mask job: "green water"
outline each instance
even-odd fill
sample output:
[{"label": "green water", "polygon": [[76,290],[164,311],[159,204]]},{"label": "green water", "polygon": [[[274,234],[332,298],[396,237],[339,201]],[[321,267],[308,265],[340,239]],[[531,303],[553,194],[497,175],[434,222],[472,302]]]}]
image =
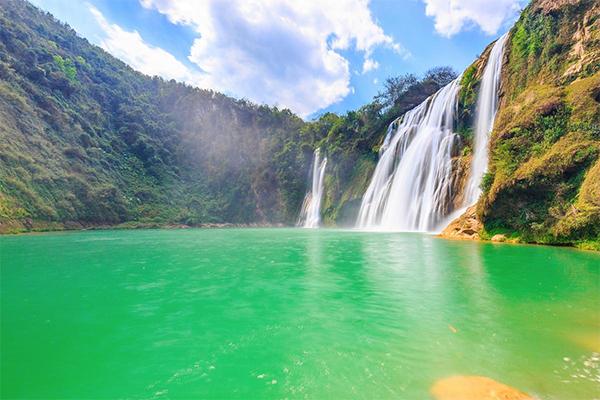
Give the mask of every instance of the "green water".
[{"label": "green water", "polygon": [[264,229],[105,231],[1,237],[1,398],[362,398],[427,399],[430,386],[437,379],[456,374],[485,375],[546,399],[591,399],[600,395],[600,321],[600,255],[568,249],[448,241],[420,234],[365,233],[333,230]]}]

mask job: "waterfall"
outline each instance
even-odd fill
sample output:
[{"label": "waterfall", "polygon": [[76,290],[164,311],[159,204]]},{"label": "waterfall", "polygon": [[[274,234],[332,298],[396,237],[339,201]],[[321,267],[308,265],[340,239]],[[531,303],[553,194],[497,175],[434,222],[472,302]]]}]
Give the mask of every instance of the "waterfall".
[{"label": "waterfall", "polygon": [[452,219],[476,202],[481,193],[480,184],[487,167],[489,137],[498,107],[498,95],[504,45],[508,35],[503,35],[493,46],[483,74],[476,107],[476,118],[474,124],[474,147],[470,177],[464,189],[463,209],[456,210],[452,164],[452,158],[458,150],[460,141],[453,129],[459,86],[460,76],[421,104],[390,124],[380,152],[380,158],[370,183],[363,197],[357,223],[358,228],[410,231],[439,231]]},{"label": "waterfall", "polygon": [[380,153],[380,159],[362,201],[357,223],[357,227],[413,231],[431,231],[439,228],[441,224],[452,210],[452,201],[454,197],[452,190],[452,158],[459,142],[458,136],[453,132],[454,116],[457,106],[460,76],[415,108],[409,111],[390,125]]},{"label": "waterfall", "polygon": [[320,149],[316,148],[314,155],[312,170],[312,183],[311,190],[306,195],[302,207],[298,223],[298,226],[302,226],[306,228],[315,228],[319,227],[320,221],[320,207],[323,193],[324,175],[327,162],[327,157],[324,157],[321,161]]},{"label": "waterfall", "polygon": [[496,41],[490,53],[489,58],[482,77],[476,109],[476,118],[474,128],[474,149],[469,180],[465,190],[465,208],[476,203],[481,193],[480,185],[483,177],[487,169],[488,161],[488,152],[489,136],[492,131],[498,106],[498,96],[504,47],[508,34],[505,34]]}]

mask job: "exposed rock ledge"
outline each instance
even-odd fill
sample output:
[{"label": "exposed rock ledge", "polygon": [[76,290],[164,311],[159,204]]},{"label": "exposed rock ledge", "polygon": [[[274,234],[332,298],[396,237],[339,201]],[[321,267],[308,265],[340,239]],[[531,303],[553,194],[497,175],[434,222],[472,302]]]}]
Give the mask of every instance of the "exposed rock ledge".
[{"label": "exposed rock ledge", "polygon": [[480,234],[483,229],[483,225],[477,217],[476,210],[476,206],[472,206],[465,211],[462,215],[453,221],[444,229],[440,235],[441,237],[453,239],[476,240],[480,240],[481,238]]},{"label": "exposed rock ledge", "polygon": [[540,10],[545,13],[550,13],[554,11],[559,10],[569,5],[573,5],[577,4],[582,0],[539,0],[533,4],[535,10]]},{"label": "exposed rock ledge", "polygon": [[480,376],[456,376],[448,378],[442,379],[436,382],[431,389],[431,393],[436,400],[534,400],[531,396],[511,387],[495,381],[489,378]]}]

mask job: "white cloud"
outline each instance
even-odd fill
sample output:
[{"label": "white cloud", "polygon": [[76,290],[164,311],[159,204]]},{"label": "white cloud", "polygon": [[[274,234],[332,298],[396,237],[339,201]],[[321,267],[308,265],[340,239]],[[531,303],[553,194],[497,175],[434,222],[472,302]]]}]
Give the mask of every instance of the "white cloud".
[{"label": "white cloud", "polygon": [[95,17],[105,36],[101,39],[100,44],[102,48],[116,57],[124,61],[133,68],[141,72],[152,76],[156,75],[168,79],[173,79],[195,85],[201,84],[201,78],[199,74],[194,72],[178,60],[171,54],[161,48],[147,45],[137,31],[129,32],[124,30],[117,25],[108,23],[100,11],[90,5],[90,11]]},{"label": "white cloud", "polygon": [[517,13],[526,0],[423,0],[426,5],[426,15],[434,18],[436,31],[442,35],[450,37],[467,27],[475,25],[479,26],[481,30],[490,35],[496,34],[505,21],[512,19]]},{"label": "white cloud", "polygon": [[408,52],[385,33],[372,17],[366,0],[207,0],[203,1],[187,0],[139,0],[144,7],[157,10],[168,17],[171,22],[191,26],[199,33],[190,51],[189,59],[203,71],[200,85],[258,102],[288,107],[303,117],[339,101],[351,92],[349,62],[339,51],[347,50],[362,52],[364,57],[363,72],[376,68],[378,64],[371,56],[377,47],[386,47],[403,57],[408,56]]},{"label": "white cloud", "polygon": [[369,58],[367,58],[364,60],[362,72],[363,74],[376,69],[379,68],[379,63]]}]

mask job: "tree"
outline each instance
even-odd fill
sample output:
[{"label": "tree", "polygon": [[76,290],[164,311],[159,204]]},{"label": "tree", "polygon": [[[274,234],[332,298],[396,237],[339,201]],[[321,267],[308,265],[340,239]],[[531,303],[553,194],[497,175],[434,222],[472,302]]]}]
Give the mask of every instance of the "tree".
[{"label": "tree", "polygon": [[379,93],[375,96],[375,100],[381,103],[385,107],[393,106],[402,95],[412,86],[418,83],[418,78],[413,74],[405,74],[400,76],[387,78],[384,84],[384,91]]},{"label": "tree", "polygon": [[454,69],[448,66],[440,66],[442,67],[437,67],[430,69],[426,72],[423,81],[433,81],[441,87],[445,86],[455,79],[458,75],[454,70]]}]

